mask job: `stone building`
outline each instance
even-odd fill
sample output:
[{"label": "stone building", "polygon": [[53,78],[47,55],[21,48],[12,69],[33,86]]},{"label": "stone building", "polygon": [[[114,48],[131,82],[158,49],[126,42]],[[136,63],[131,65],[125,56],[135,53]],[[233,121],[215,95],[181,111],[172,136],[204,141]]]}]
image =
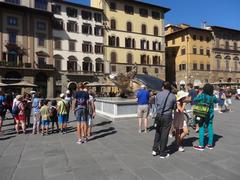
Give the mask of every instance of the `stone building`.
[{"label": "stone building", "polygon": [[104,54],[106,62],[109,64],[109,73],[120,72],[129,72],[135,63],[137,67],[138,74],[148,74],[165,80],[165,47],[164,24],[164,14],[171,9],[139,1],[109,0],[91,0],[91,6],[93,7],[102,9],[104,14]]},{"label": "stone building", "polygon": [[[9,83],[13,83],[25,80],[38,86],[36,90],[40,91],[44,96],[53,97],[54,93],[54,79],[53,75],[54,73],[52,33],[52,20],[51,5],[48,0],[0,0],[0,82]],[[21,87],[13,89],[8,89],[11,87],[6,87],[4,91],[15,91],[19,93],[21,91]]]}]

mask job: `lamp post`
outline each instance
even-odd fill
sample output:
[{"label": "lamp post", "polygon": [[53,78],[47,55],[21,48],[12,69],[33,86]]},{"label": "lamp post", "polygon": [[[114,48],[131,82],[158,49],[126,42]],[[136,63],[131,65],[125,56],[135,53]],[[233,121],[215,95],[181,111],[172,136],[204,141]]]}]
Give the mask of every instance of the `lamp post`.
[{"label": "lamp post", "polygon": [[187,73],[186,77],[187,75],[187,83],[189,83],[189,65],[188,58],[189,60],[188,55],[188,48],[189,36],[185,37],[187,38],[187,45],[186,49],[187,63],[187,70],[186,75]]}]

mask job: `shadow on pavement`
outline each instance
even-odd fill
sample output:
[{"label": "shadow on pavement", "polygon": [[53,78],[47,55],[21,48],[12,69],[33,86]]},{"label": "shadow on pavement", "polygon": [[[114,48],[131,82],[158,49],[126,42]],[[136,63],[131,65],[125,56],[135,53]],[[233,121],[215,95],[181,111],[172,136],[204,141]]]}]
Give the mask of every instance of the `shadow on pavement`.
[{"label": "shadow on pavement", "polygon": [[117,133],[117,132],[114,127],[109,127],[111,128],[104,129],[97,131],[93,132],[93,138],[89,139],[89,141],[91,141],[105,137],[113,134]]},{"label": "shadow on pavement", "polygon": [[4,134],[4,137],[1,137],[0,135],[0,141],[5,140],[6,140],[16,137],[15,135],[9,136],[5,136]]},{"label": "shadow on pavement", "polygon": [[95,124],[94,126],[103,126],[109,124],[113,123],[111,122],[113,121],[103,121],[103,122]]}]

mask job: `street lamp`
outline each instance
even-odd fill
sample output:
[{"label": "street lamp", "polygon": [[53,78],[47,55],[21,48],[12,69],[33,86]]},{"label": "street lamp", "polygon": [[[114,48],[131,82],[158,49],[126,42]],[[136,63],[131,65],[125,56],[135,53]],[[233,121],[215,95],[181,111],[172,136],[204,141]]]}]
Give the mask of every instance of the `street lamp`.
[{"label": "street lamp", "polygon": [[187,83],[189,83],[189,68],[188,55],[188,48],[189,36],[185,37],[187,38],[187,45],[186,49],[187,63]]}]

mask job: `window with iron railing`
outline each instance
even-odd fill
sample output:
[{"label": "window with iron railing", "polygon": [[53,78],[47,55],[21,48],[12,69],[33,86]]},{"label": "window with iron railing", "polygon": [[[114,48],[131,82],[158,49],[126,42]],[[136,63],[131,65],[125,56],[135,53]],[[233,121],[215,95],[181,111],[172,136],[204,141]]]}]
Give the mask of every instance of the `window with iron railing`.
[{"label": "window with iron railing", "polygon": [[35,0],[35,8],[45,10],[47,10],[48,0]]}]

